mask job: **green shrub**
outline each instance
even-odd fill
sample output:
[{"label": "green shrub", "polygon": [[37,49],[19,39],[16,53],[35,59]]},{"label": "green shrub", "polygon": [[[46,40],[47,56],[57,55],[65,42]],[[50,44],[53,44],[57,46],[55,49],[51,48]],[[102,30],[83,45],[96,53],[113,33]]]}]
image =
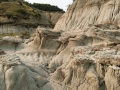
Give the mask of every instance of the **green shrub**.
[{"label": "green shrub", "polygon": [[23,5],[23,1],[19,0],[18,1],[18,3],[22,6]]},{"label": "green shrub", "polygon": [[11,36],[17,36],[19,34],[11,33],[0,33],[0,37]]},{"label": "green shrub", "polygon": [[64,12],[63,9],[61,9],[56,6],[48,4],[44,4],[36,3],[30,4],[32,3],[26,2],[24,1],[25,4],[32,7],[36,8],[40,10],[54,12]]},{"label": "green shrub", "polygon": [[16,12],[22,14],[27,14],[27,11],[25,9],[19,8],[21,9],[17,9]]}]

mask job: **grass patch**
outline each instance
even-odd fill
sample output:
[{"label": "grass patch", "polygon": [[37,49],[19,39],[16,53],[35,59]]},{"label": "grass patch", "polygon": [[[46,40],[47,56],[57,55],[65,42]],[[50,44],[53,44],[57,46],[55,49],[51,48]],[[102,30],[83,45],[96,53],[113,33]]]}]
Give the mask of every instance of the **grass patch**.
[{"label": "grass patch", "polygon": [[17,2],[3,2],[1,3],[0,4],[0,12],[4,15],[8,15],[9,16],[10,15],[15,16],[19,16],[19,18],[27,15],[27,16],[30,15],[28,16],[32,15],[30,16],[39,15],[40,15],[40,11],[34,10],[35,9],[24,4],[21,4]]},{"label": "grass patch", "polygon": [[26,10],[21,8],[19,9],[17,9],[16,12],[22,14],[28,14]]},{"label": "grass patch", "polygon": [[24,31],[18,34],[16,33],[3,33],[1,34],[0,32],[0,38],[7,36],[14,36],[12,37],[17,36],[23,39],[27,39],[31,37],[31,35],[29,31]]},{"label": "grass patch", "polygon": [[1,35],[0,33],[0,37],[11,36],[18,36],[20,34],[10,33],[2,33]]}]

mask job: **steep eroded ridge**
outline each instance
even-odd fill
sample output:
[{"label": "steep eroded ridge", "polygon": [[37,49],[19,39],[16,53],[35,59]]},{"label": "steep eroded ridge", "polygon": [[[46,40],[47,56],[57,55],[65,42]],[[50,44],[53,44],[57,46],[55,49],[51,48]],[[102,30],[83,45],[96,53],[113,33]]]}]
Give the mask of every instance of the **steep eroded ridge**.
[{"label": "steep eroded ridge", "polygon": [[[67,12],[61,17],[56,26],[54,30],[38,27],[35,33],[31,38],[27,39],[21,39],[18,37],[11,37],[7,36],[0,39],[0,48],[2,48],[0,58],[0,90],[18,90],[16,89],[23,90],[120,90],[120,41],[119,16],[119,0],[74,0],[73,4],[69,7]],[[55,31],[56,28],[59,31]]]},{"label": "steep eroded ridge", "polygon": [[120,12],[120,0],[74,0],[72,5],[70,5],[67,11],[59,20],[56,25],[54,29],[57,30],[74,30],[84,28],[92,25],[103,24],[108,24],[110,23],[115,25],[120,26],[119,19],[120,15],[119,10]]}]

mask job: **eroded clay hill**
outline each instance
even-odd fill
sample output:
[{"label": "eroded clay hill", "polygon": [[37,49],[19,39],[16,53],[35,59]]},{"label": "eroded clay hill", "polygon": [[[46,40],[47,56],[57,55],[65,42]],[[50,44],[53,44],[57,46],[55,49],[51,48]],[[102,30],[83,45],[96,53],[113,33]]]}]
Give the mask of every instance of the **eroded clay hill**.
[{"label": "eroded clay hill", "polygon": [[[58,22],[55,28],[60,26],[57,31],[39,27],[36,30],[35,34],[30,38],[25,40],[18,37],[11,37],[7,36],[0,39],[0,90],[120,90],[120,34],[119,23],[115,22],[115,19],[107,23],[103,22],[107,17],[106,13],[113,13],[112,8],[113,4],[109,4],[115,2],[114,7],[117,8],[119,3],[118,0],[103,0],[98,2],[98,0],[91,0],[91,5],[89,0],[74,0],[73,4],[69,8],[68,10],[62,17]],[[87,25],[81,21],[86,21],[86,23],[91,22],[92,17],[96,16],[97,11],[91,11],[94,7],[98,7],[99,4],[100,15],[103,15],[103,19],[98,16],[94,23]],[[66,15],[70,15],[73,17],[75,17],[74,20],[83,20],[76,23],[72,23],[72,19]],[[86,13],[82,13],[78,11],[80,8],[86,10]],[[68,20],[69,26],[64,27],[65,22],[67,22]],[[109,6],[110,11],[103,6],[107,4],[106,8]],[[83,27],[77,27],[76,24],[83,25]],[[102,14],[102,10],[108,10],[107,11]],[[117,16],[113,14],[112,18]],[[86,15],[83,19],[82,17]],[[119,11],[119,7],[117,10]],[[70,12],[73,14],[72,16]],[[97,21],[101,20],[101,22]],[[88,13],[89,11],[90,15]],[[81,18],[82,19],[76,19]],[[60,21],[63,20],[63,24],[62,21]]]},{"label": "eroded clay hill", "polygon": [[72,0],[74,1],[72,5],[70,5],[66,13],[61,17],[57,23],[57,26],[56,24],[55,29],[60,30],[58,29],[63,30],[69,30],[80,29],[88,26],[102,24],[108,24],[110,23],[115,25],[120,26],[120,19],[119,21],[120,13],[120,7],[119,9],[120,5],[120,0]]},{"label": "eroded clay hill", "polygon": [[44,11],[31,7],[23,3],[12,1],[14,2],[0,2],[0,31],[1,35],[3,33],[17,33],[17,34],[25,31],[34,32],[34,29],[38,26],[48,27],[53,28],[56,23],[60,17],[63,13],[64,12],[59,12],[55,11],[57,12]]}]

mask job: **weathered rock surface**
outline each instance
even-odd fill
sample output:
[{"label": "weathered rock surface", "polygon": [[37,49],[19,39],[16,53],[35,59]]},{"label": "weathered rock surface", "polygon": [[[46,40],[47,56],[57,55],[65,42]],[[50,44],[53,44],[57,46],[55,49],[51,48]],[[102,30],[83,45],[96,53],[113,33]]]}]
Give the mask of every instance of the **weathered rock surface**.
[{"label": "weathered rock surface", "polygon": [[[16,88],[20,88],[20,87],[16,85],[20,85],[21,86],[21,90],[32,90],[36,89],[47,90],[98,90],[119,90],[120,88],[120,84],[119,86],[120,80],[120,52],[119,48],[120,40],[119,29],[117,30],[104,30],[104,29],[93,26],[94,27],[85,28],[82,32],[78,30],[79,31],[74,31],[74,33],[71,31],[68,32],[47,30],[45,29],[37,28],[36,31],[35,35],[33,39],[27,41],[24,45],[23,49],[20,49],[16,51],[14,51],[14,54],[1,56],[1,65],[2,67],[1,72],[2,77],[1,75],[2,80],[1,82],[3,90],[16,90]],[[21,42],[21,40],[16,38],[17,39],[15,39],[6,37],[2,39],[4,40],[16,42]],[[7,50],[3,49],[5,52],[9,52]],[[24,81],[24,84],[19,83]],[[14,75],[18,75],[18,77],[17,77]],[[16,84],[16,79],[18,80]],[[14,76],[13,78],[10,77]]]},{"label": "weathered rock surface", "polygon": [[54,26],[56,24],[58,20],[63,14],[62,12],[46,12],[46,17],[50,22],[51,20],[51,22]]},{"label": "weathered rock surface", "polygon": [[2,25],[0,25],[0,33],[3,34],[7,34],[5,33],[10,34],[8,33],[12,34],[11,33],[17,34],[27,31],[31,33],[34,33],[35,27],[28,27],[17,25],[19,26],[15,25],[7,24],[8,25],[4,24]]},{"label": "weathered rock surface", "polygon": [[63,13],[64,12],[49,12],[36,9],[28,6],[24,4],[20,5],[20,3],[14,2],[1,2],[0,5],[0,33],[18,33],[26,31],[28,31],[32,33],[33,33],[36,27],[39,26],[48,27],[53,28],[56,23]]},{"label": "weathered rock surface", "polygon": [[[118,6],[119,2],[118,0],[103,0],[105,1],[97,0],[74,0],[73,4],[69,8],[67,12],[63,15],[56,25],[55,29],[60,29],[57,31],[38,27],[34,36],[27,40],[23,40],[19,38],[7,37],[2,38],[0,43],[1,45],[0,48],[8,54],[0,55],[0,90],[18,90],[16,89],[23,90],[120,90],[120,34],[119,23],[112,19],[111,18],[117,18],[119,22],[119,20],[116,16],[113,11],[118,10]],[[12,43],[17,43],[16,50]],[[114,2],[115,10],[111,11]],[[11,49],[11,45],[13,47],[11,51],[6,49],[9,45],[8,49]],[[109,17],[110,23],[105,23],[108,19]],[[108,6],[110,10],[109,12],[102,12],[108,10]],[[112,11],[112,17],[109,16]],[[72,20],[79,20],[74,22]],[[99,15],[97,14],[99,10]],[[78,27],[76,25],[79,23]],[[3,44],[5,44],[6,48],[5,47]],[[116,12],[117,14],[120,12]],[[80,20],[78,16],[81,18]],[[4,48],[1,47],[3,45]]]},{"label": "weathered rock surface", "polygon": [[91,25],[102,24],[109,24],[109,23],[119,27],[120,26],[119,19],[120,15],[119,11],[120,11],[119,7],[120,5],[120,1],[118,0],[74,0],[72,5],[70,5],[66,13],[60,18],[55,27],[56,30],[74,30],[83,28]]},{"label": "weathered rock surface", "polygon": [[[5,20],[1,20],[6,17],[4,16],[0,16],[0,23],[4,23],[0,25],[0,33],[16,33],[17,34],[22,32],[27,31],[31,33],[34,33],[34,31],[38,25],[44,27],[46,27],[53,28],[55,24],[56,24],[58,20],[63,14],[64,13],[56,12],[48,12],[42,11],[41,15],[38,19],[38,17],[34,18],[36,17],[29,17],[29,19],[27,20],[22,20],[18,22],[22,22],[21,23],[17,25],[17,23],[13,21],[15,23],[11,24],[9,19],[8,18],[7,16]],[[26,26],[21,25],[23,24]]]},{"label": "weathered rock surface", "polygon": [[4,51],[8,53],[12,53],[17,51],[23,48],[24,48],[24,44],[22,39],[16,36],[17,37],[8,36],[6,36],[0,39],[0,48],[4,50]]},{"label": "weathered rock surface", "polygon": [[38,90],[48,82],[48,80],[43,77],[35,71],[32,70],[27,66],[20,61],[20,58],[14,55],[13,56],[11,55],[7,55],[7,57],[5,56],[1,56],[0,58],[0,62],[1,66],[0,64],[1,69],[0,67],[1,77],[0,75],[1,80],[0,81],[1,81],[0,85],[1,83],[0,88],[2,90],[18,90],[16,89],[23,90],[34,90],[32,89]]}]

